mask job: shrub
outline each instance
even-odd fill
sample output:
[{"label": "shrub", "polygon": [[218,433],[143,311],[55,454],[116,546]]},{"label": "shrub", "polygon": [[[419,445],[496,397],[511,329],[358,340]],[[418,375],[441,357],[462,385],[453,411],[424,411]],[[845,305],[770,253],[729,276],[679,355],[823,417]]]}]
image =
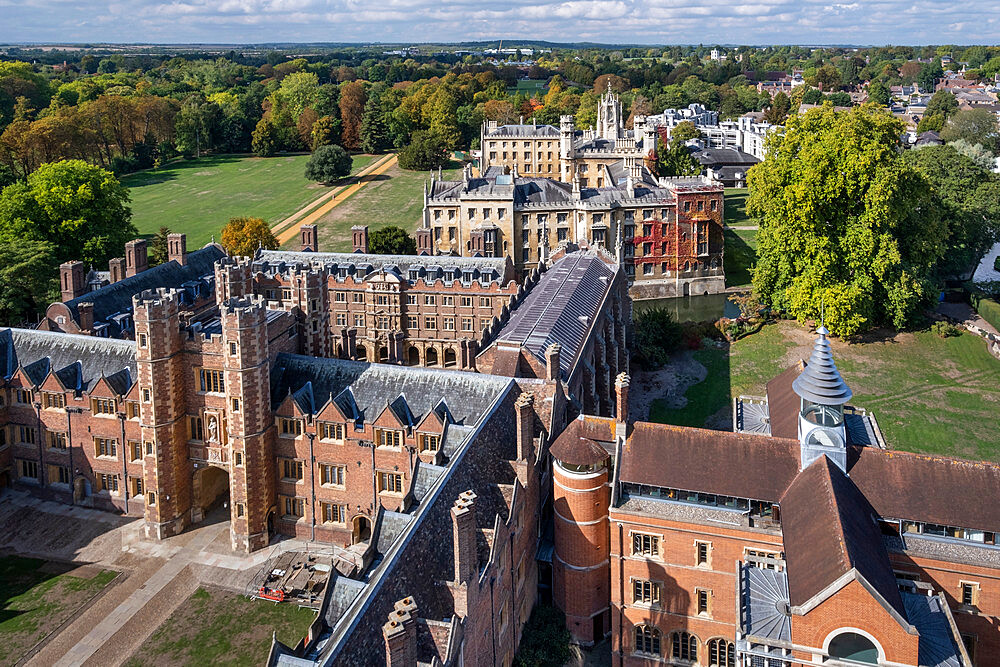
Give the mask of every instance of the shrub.
[{"label": "shrub", "polygon": [[515,664],[519,667],[561,667],[571,659],[570,634],[566,628],[564,615],[552,605],[539,605],[534,608],[524,630],[515,658]]},{"label": "shrub", "polygon": [[352,159],[345,149],[338,145],[325,145],[317,148],[307,163],[305,173],[307,179],[322,183],[329,183],[349,175],[352,167]]},{"label": "shrub", "polygon": [[416,255],[416,244],[414,239],[407,234],[406,230],[400,227],[390,225],[372,231],[369,236],[369,253],[378,254]]},{"label": "shrub", "polygon": [[946,338],[960,336],[962,332],[960,328],[946,321],[938,321],[931,325],[931,330],[937,335],[942,338]]},{"label": "shrub", "polygon": [[[674,320],[671,312],[663,308],[654,308],[640,313],[633,318],[633,359],[646,368],[657,368],[668,362],[671,354],[680,347],[684,334],[684,328]],[[700,342],[700,332],[695,334]]]}]

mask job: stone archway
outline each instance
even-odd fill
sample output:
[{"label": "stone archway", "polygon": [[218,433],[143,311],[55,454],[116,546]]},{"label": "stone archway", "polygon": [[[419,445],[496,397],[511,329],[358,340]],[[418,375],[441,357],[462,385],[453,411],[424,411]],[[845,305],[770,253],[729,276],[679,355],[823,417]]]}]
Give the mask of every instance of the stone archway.
[{"label": "stone archway", "polygon": [[438,366],[438,353],[436,349],[432,347],[427,347],[425,354],[425,365],[429,367]]},{"label": "stone archway", "polygon": [[367,516],[359,514],[353,518],[352,539],[352,543],[366,542],[371,540],[371,521]]},{"label": "stone archway", "polygon": [[356,351],[355,358],[360,361],[367,361],[369,360],[367,348],[364,344],[360,344],[356,346]]},{"label": "stone archway", "polygon": [[[198,523],[204,520],[210,514],[218,514],[218,519],[229,520],[228,505],[230,494],[230,481],[228,471],[220,467],[202,464],[194,471],[192,483],[192,498],[191,519],[192,523]],[[225,511],[217,511],[224,507]]]},{"label": "stone archway", "polygon": [[378,346],[378,354],[377,361],[380,363],[387,363],[389,359],[389,351],[388,347],[384,346]]},{"label": "stone archway", "polygon": [[455,351],[451,348],[447,348],[444,352],[443,358],[444,362],[444,367],[449,368],[457,366],[457,356]]},{"label": "stone archway", "polygon": [[407,353],[407,364],[411,366],[420,366],[420,356],[418,348],[414,346],[410,346]]}]

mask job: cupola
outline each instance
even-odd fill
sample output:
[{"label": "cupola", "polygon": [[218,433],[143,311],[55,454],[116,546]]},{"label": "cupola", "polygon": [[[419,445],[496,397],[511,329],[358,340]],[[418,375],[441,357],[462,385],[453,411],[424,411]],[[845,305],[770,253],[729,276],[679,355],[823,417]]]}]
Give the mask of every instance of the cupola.
[{"label": "cupola", "polygon": [[825,454],[846,473],[846,431],[844,421],[844,407],[852,396],[852,392],[841,377],[834,361],[826,327],[821,325],[817,331],[818,335],[806,367],[792,383],[792,389],[800,398],[800,410],[798,424],[802,469],[806,468],[811,462]]}]

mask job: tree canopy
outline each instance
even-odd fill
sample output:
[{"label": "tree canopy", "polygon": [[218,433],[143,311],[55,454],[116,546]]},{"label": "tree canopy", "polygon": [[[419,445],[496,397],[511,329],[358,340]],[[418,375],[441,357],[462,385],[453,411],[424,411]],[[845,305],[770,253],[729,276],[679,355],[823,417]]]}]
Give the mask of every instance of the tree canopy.
[{"label": "tree canopy", "polygon": [[305,170],[305,177],[311,180],[322,183],[330,183],[350,174],[352,166],[352,159],[345,149],[337,145],[325,145],[317,148],[308,161]]},{"label": "tree canopy", "polygon": [[904,327],[912,323],[936,295],[936,272],[949,236],[948,224],[925,178],[903,160],[898,147],[903,125],[884,110],[869,104],[839,113],[827,105],[790,117],[784,131],[770,137],[768,159],[749,170],[748,214],[759,219],[758,258],[752,281],[764,304],[787,311],[800,320],[819,317],[824,310],[826,323],[836,335],[848,335],[876,326]]},{"label": "tree canopy", "polygon": [[259,248],[274,250],[279,247],[279,243],[264,220],[256,217],[234,217],[223,227],[221,235],[221,244],[229,255],[252,257]]},{"label": "tree canopy", "polygon": [[27,321],[33,323],[37,321],[49,303],[58,299],[57,264],[53,245],[45,241],[26,239],[0,239],[0,323],[7,326],[20,325]]},{"label": "tree canopy", "polygon": [[76,258],[96,266],[104,266],[112,258],[122,254],[125,243],[138,235],[131,221],[130,199],[128,190],[108,171],[79,160],[68,160],[43,165],[25,180],[8,186],[0,195],[0,238],[12,241],[44,241],[52,244],[56,264]]},{"label": "tree canopy", "polygon": [[416,255],[416,244],[414,239],[401,227],[390,225],[373,230],[368,237],[369,252],[377,254]]},{"label": "tree canopy", "polygon": [[428,131],[418,131],[413,134],[410,144],[400,151],[398,155],[398,164],[404,169],[417,171],[434,169],[444,166],[448,160],[448,141],[436,132]]}]

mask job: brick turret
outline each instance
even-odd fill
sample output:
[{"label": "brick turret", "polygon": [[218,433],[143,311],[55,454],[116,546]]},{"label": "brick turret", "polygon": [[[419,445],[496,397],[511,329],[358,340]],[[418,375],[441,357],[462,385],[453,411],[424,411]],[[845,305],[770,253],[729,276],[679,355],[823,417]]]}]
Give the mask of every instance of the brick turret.
[{"label": "brick turret", "polygon": [[248,552],[265,547],[269,543],[268,514],[274,510],[275,490],[273,439],[273,416],[270,409],[269,374],[269,349],[265,300],[259,296],[232,298],[220,304],[224,363],[225,409],[230,462],[231,538],[233,550]]},{"label": "brick turret", "polygon": [[365,225],[356,225],[352,227],[353,252],[358,253],[368,253],[368,227]]},{"label": "brick turret", "polygon": [[318,252],[317,224],[309,224],[300,226],[300,250],[303,252]]},{"label": "brick turret", "polygon": [[110,276],[108,281],[113,284],[120,281],[126,277],[126,262],[124,257],[110,259],[108,267]]},{"label": "brick turret", "polygon": [[291,288],[291,301],[298,317],[300,329],[301,353],[312,356],[323,357],[331,356],[331,344],[330,323],[327,282],[327,273],[320,268],[299,266],[292,269],[289,274],[289,284]]},{"label": "brick turret", "polygon": [[145,456],[143,487],[146,493],[145,531],[148,538],[161,539],[181,532],[189,524],[191,501],[191,476],[189,468],[184,397],[188,368],[183,361],[179,314],[180,294],[177,290],[163,288],[140,293],[132,299],[136,336],[137,381],[140,386],[142,441],[149,444]]},{"label": "brick turret", "polygon": [[238,298],[252,294],[252,284],[251,259],[243,257],[225,257],[218,260],[215,265],[215,279],[216,301],[220,305],[234,298]]}]

